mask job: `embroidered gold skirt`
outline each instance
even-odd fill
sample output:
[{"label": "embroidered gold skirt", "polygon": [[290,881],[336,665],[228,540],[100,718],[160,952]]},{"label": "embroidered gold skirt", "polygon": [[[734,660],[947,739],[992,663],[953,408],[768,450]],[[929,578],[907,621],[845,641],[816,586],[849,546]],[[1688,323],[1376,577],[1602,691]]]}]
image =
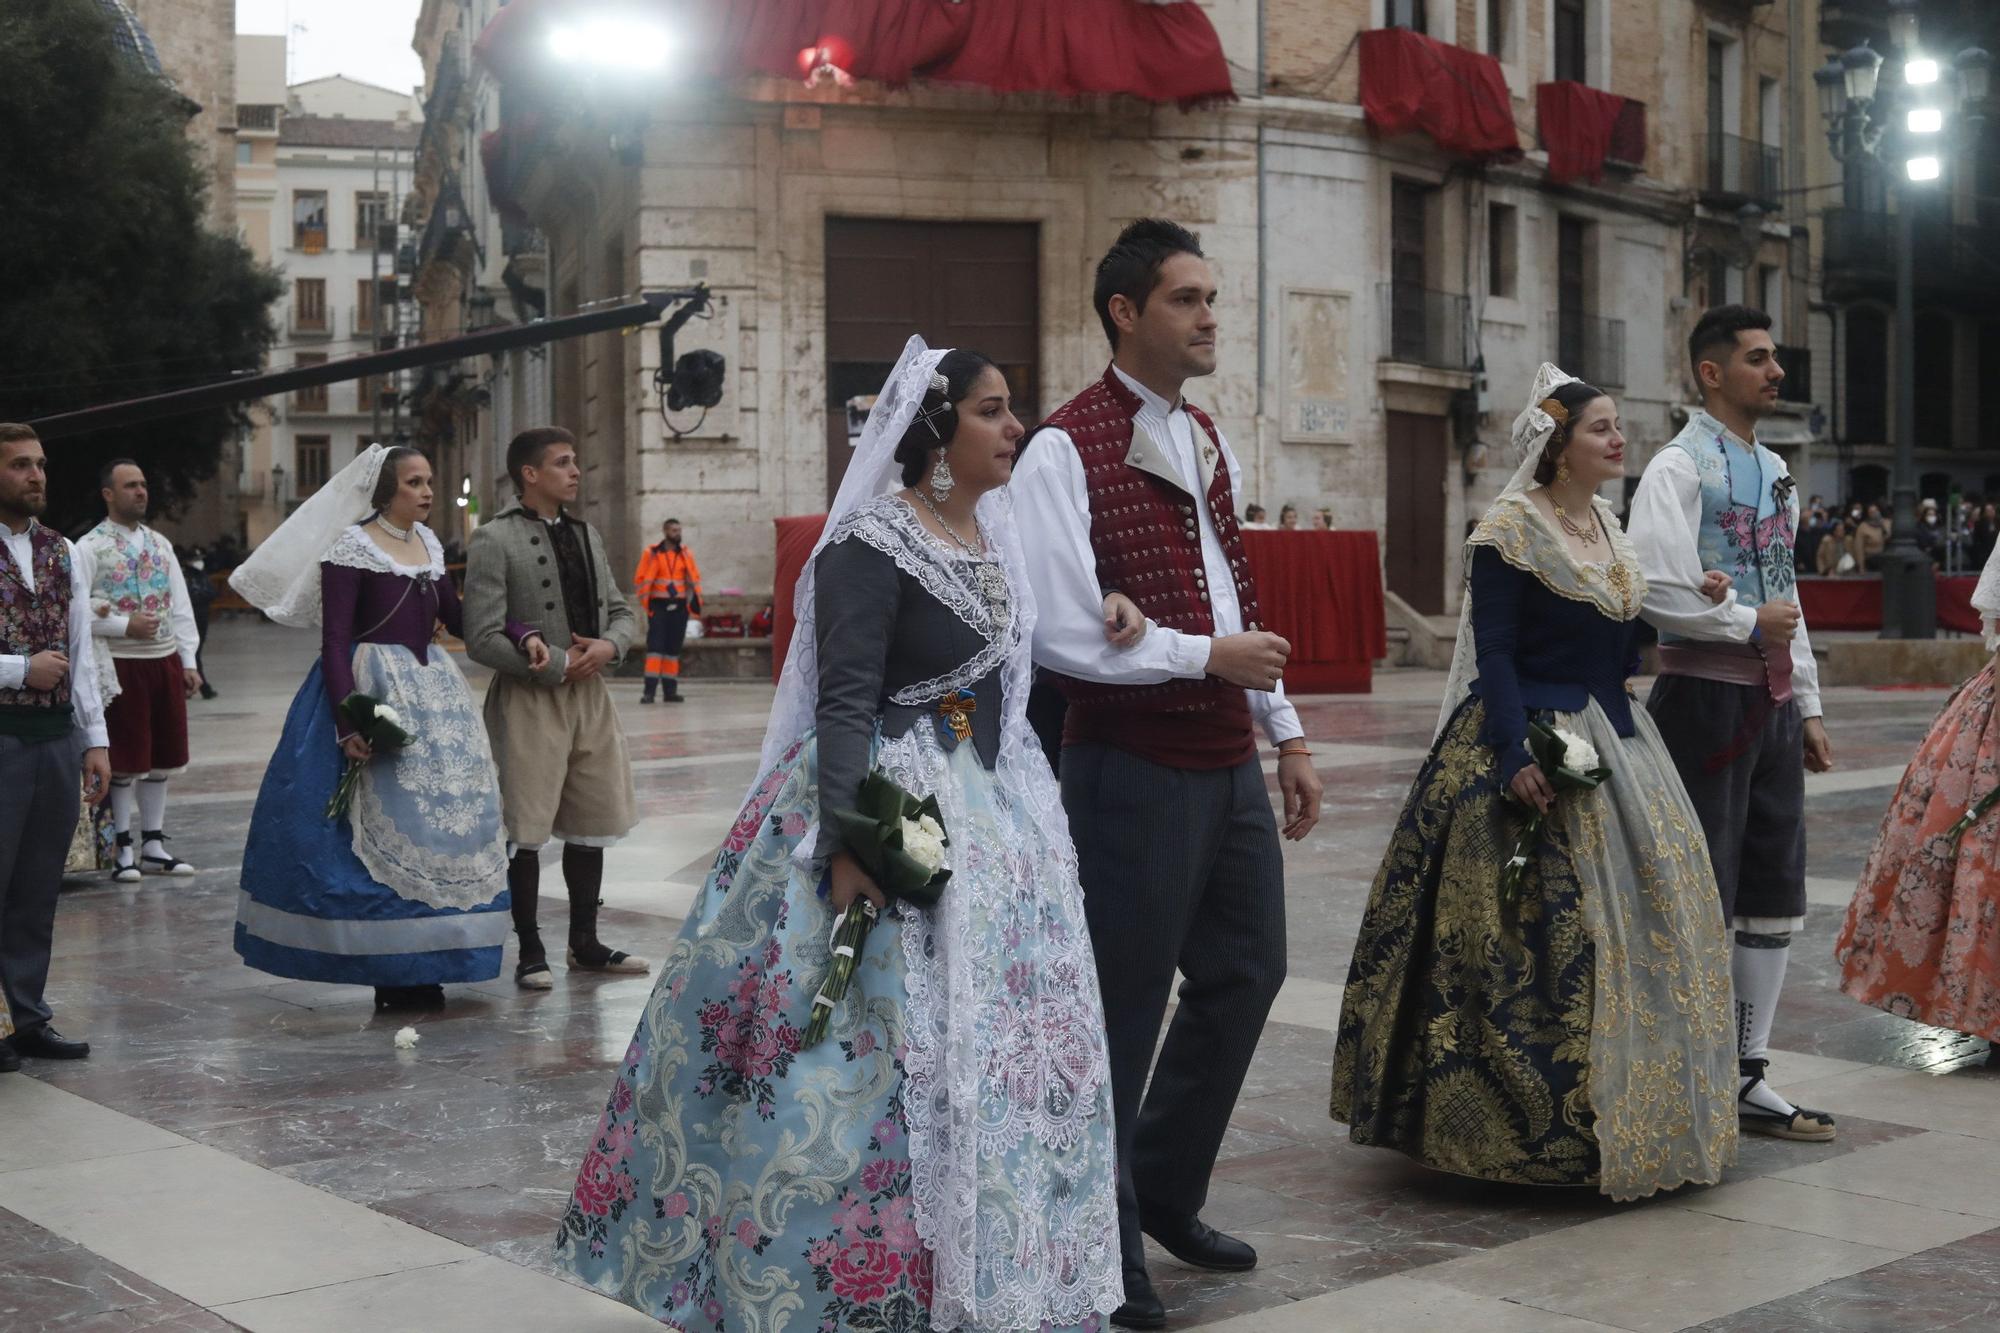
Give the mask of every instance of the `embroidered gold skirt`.
[{"label": "embroidered gold skirt", "polygon": [[1614,775],[1598,791],[1563,793],[1533,854],[1518,908],[1502,908],[1497,884],[1524,821],[1504,792],[1491,748],[1479,742],[1485,707],[1470,696],[1455,713],[1418,776],[1373,885],[1343,999],[1329,1107],[1356,1143],[1394,1148],[1435,1169],[1506,1183],[1595,1186],[1615,1199],[1633,1199],[1691,1182],[1714,1183],[1736,1154],[1736,1067],[1726,933],[1702,832],[1650,718],[1635,709],[1635,737],[1619,738],[1598,705],[1553,720],[1590,740]]}]

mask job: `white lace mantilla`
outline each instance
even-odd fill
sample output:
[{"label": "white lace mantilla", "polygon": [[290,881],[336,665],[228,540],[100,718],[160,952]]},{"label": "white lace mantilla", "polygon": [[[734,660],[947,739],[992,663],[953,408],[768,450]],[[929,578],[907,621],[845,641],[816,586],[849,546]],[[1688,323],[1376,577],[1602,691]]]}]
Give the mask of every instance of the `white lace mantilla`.
[{"label": "white lace mantilla", "polygon": [[988,676],[1019,646],[1021,632],[1005,570],[999,561],[948,548],[922,525],[911,506],[892,494],[866,504],[841,521],[828,545],[856,537],[886,555],[928,593],[986,641],[984,647],[969,660],[938,676],[897,689],[888,697],[897,705],[920,706],[931,704]]},{"label": "white lace mantilla", "polygon": [[917,1226],[936,1259],[931,1322],[936,1329],[1029,1330],[1076,1324],[1118,1305],[1122,1294],[1111,1092],[1100,995],[1072,844],[1063,822],[1036,822],[1036,801],[1010,785],[1005,771],[989,779],[966,746],[947,756],[933,727],[917,727],[882,746],[875,764],[911,793],[937,796],[951,843],[952,879],[937,908],[927,911],[899,905],[908,990],[905,1106]]}]

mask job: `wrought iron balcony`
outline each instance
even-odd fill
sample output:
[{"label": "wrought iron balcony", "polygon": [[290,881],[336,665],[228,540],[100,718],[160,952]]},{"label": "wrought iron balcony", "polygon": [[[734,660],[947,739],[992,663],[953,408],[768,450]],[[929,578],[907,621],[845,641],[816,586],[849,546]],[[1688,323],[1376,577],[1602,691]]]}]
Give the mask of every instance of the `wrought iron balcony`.
[{"label": "wrought iron balcony", "polygon": [[[2000,236],[1994,229],[1954,224],[1940,217],[1919,215],[1915,220],[1913,256],[1916,287],[1927,299],[1959,309],[1981,309],[2000,296]],[[1824,288],[1833,302],[1893,296],[1899,228],[1894,213],[1831,207],[1822,215]]]},{"label": "wrought iron balcony", "polygon": [[1465,296],[1392,283],[1378,285],[1382,327],[1388,332],[1385,359],[1445,369],[1462,370],[1471,368],[1470,340],[1468,336],[1469,302]]},{"label": "wrought iron balcony", "polygon": [[1736,207],[1747,202],[1756,203],[1770,213],[1783,207],[1784,174],[1782,149],[1733,134],[1715,132],[1705,136],[1705,170],[1701,184],[1702,201],[1713,206]]},{"label": "wrought iron balcony", "polygon": [[1624,321],[1593,316],[1576,311],[1550,312],[1550,320],[1556,329],[1558,363],[1566,371],[1599,388],[1622,388],[1625,384],[1625,348],[1626,326]]}]

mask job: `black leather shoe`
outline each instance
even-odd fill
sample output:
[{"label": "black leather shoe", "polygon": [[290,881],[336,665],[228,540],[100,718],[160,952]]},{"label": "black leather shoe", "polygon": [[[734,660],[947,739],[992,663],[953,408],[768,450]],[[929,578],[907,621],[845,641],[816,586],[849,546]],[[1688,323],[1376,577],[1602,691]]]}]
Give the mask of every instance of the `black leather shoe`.
[{"label": "black leather shoe", "polygon": [[21,1058],[16,1054],[8,1043],[0,1040],[0,1073],[15,1072],[20,1070],[22,1066]]},{"label": "black leather shoe", "polygon": [[1163,1329],[1166,1325],[1166,1313],[1162,1302],[1153,1289],[1148,1273],[1142,1268],[1138,1269],[1126,1268],[1123,1275],[1125,1301],[1110,1316],[1110,1323],[1119,1328],[1150,1330]]},{"label": "black leather shoe", "polygon": [[1142,1230],[1178,1259],[1194,1267],[1221,1272],[1239,1272],[1255,1268],[1258,1255],[1251,1246],[1205,1225],[1197,1216],[1180,1219],[1167,1218],[1157,1214],[1142,1213]]},{"label": "black leather shoe", "polygon": [[52,1026],[43,1025],[23,1032],[18,1032],[8,1039],[8,1044],[17,1057],[59,1060],[73,1060],[85,1058],[90,1054],[88,1042],[64,1039]]}]

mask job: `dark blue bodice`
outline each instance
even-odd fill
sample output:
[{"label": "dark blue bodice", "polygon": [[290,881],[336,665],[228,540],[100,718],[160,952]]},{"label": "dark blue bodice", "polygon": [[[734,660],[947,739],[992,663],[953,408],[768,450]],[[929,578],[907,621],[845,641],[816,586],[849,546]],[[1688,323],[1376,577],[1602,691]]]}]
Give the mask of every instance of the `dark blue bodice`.
[{"label": "dark blue bodice", "polygon": [[1636,623],[1614,620],[1593,603],[1560,596],[1530,574],[1510,565],[1492,546],[1475,547],[1470,575],[1478,677],[1471,690],[1487,705],[1482,740],[1496,748],[1503,782],[1532,760],[1524,744],[1531,711],[1581,712],[1594,697],[1621,738],[1635,734],[1625,682],[1637,669],[1633,632]]}]

